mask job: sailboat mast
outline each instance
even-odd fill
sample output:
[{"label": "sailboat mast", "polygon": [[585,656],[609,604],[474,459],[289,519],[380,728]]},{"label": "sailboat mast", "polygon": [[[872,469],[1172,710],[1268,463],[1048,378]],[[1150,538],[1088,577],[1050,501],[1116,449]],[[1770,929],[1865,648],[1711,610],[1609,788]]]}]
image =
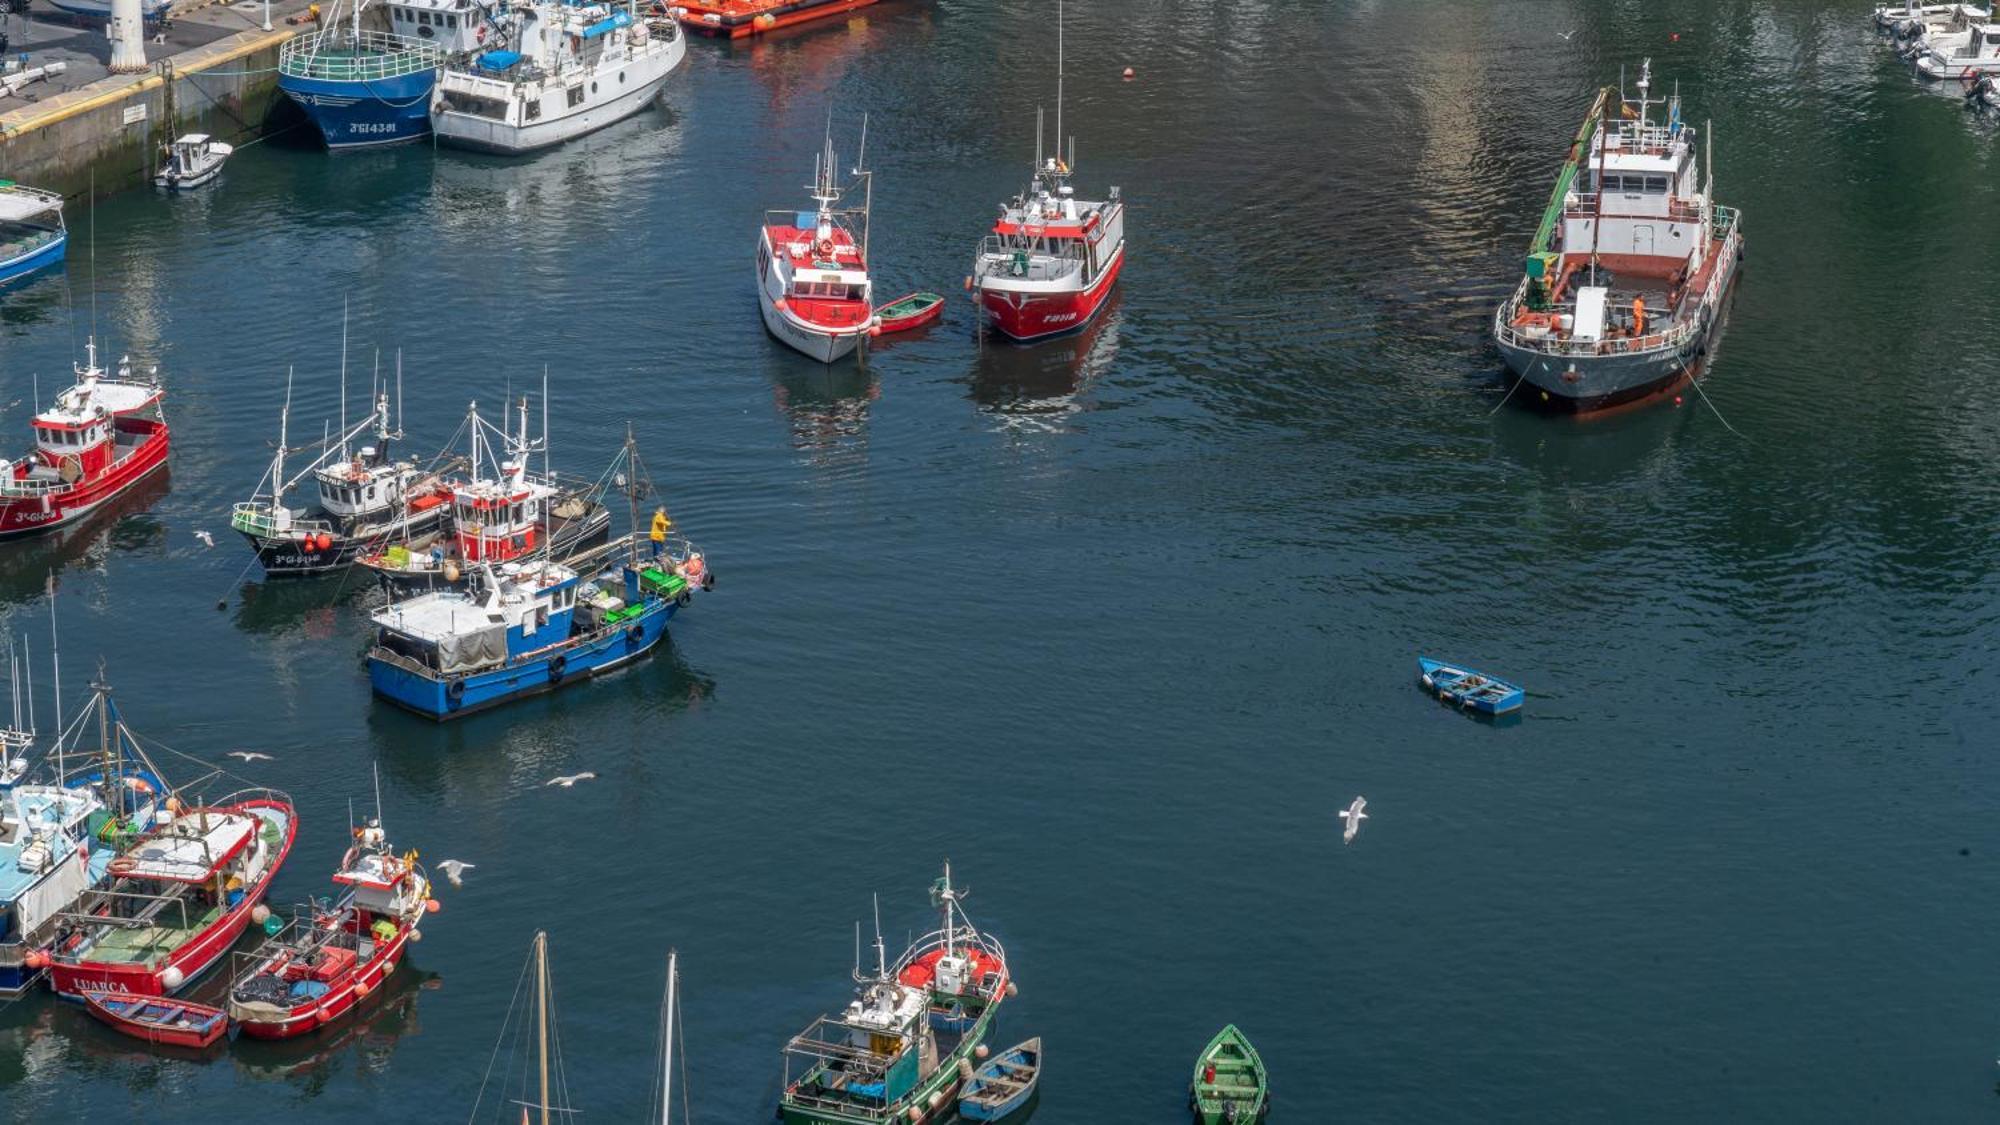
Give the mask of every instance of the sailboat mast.
[{"label": "sailboat mast", "polygon": [[662,1066],[663,1070],[663,1087],[661,1125],[670,1125],[672,1100],[674,1035],[677,1014],[676,997],[677,971],[677,951],[670,949],[667,975],[666,1018],[665,1037]]},{"label": "sailboat mast", "polygon": [[1058,92],[1055,142],[1059,157],[1064,149],[1063,135],[1064,53],[1064,7],[1062,0],[1058,0]]},{"label": "sailboat mast", "polygon": [[540,1108],[540,1125],[550,1125],[551,1108],[549,1098],[547,972],[545,931],[538,931],[535,940],[535,948],[537,967],[537,986]]}]

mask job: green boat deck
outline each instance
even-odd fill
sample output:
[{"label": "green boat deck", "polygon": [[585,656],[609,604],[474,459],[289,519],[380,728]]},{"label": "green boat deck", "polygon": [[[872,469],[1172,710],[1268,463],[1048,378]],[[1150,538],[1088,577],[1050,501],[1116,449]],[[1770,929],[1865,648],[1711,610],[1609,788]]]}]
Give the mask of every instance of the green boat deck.
[{"label": "green boat deck", "polygon": [[1268,1079],[1262,1060],[1243,1034],[1232,1024],[1216,1035],[1198,1057],[1190,1090],[1190,1098],[1195,1120],[1203,1125],[1241,1125],[1260,1120],[1267,1109]]},{"label": "green boat deck", "polygon": [[218,905],[185,927],[154,923],[141,927],[112,929],[100,936],[87,953],[92,961],[123,964],[144,964],[171,953],[189,941],[220,917],[222,910]]}]

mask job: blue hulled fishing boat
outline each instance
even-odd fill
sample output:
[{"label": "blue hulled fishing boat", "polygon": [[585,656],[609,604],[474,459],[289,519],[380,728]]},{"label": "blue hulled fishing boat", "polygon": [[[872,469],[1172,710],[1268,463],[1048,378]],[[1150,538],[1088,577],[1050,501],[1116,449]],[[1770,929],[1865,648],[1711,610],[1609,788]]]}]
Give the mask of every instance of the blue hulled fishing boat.
[{"label": "blue hulled fishing boat", "polygon": [[67,234],[62,215],[63,199],[59,194],[0,180],[0,283],[61,263],[65,257]]},{"label": "blue hulled fishing boat", "polygon": [[1523,704],[1525,692],[1519,686],[1473,670],[1420,656],[1418,660],[1420,682],[1424,689],[1446,703],[1489,716],[1499,716],[1518,711]]},{"label": "blue hulled fishing boat", "polygon": [[471,54],[486,42],[491,28],[485,10],[473,0],[395,0],[373,7],[365,0],[350,0],[344,15],[337,1],[320,29],[285,42],[279,53],[279,86],[312,120],[330,150],[395,144],[428,136],[434,90],[443,65],[450,59]]}]

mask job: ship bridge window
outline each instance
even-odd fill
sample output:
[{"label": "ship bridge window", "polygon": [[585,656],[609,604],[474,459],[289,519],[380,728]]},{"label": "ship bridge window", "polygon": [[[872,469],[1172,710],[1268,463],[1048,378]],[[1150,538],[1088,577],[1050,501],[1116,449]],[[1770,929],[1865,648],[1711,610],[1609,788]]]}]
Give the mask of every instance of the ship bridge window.
[{"label": "ship bridge window", "polygon": [[430,13],[427,11],[422,11],[417,14],[417,22],[419,26],[429,26],[431,22]]}]

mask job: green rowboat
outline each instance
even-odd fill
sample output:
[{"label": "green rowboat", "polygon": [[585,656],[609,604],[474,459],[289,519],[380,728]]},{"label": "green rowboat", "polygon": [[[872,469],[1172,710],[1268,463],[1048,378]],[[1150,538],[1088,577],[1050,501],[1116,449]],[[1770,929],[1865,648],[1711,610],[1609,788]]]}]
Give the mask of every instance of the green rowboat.
[{"label": "green rowboat", "polygon": [[1209,1043],[1197,1059],[1191,1084],[1190,1099],[1194,1120],[1201,1125],[1245,1125],[1262,1120],[1267,1111],[1268,1081],[1264,1064],[1245,1036],[1233,1024],[1225,1027]]}]

